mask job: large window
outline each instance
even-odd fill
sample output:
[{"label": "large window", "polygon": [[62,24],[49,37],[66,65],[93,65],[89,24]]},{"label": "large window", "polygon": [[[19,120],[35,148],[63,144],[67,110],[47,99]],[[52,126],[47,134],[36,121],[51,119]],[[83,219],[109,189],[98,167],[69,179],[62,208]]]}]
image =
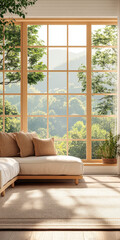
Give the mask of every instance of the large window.
[{"label": "large window", "polygon": [[[49,20],[33,21],[27,21],[12,27],[6,28],[6,35],[4,39],[9,45],[9,49],[0,52],[0,130],[8,132],[13,131],[19,131],[21,122],[21,129],[25,131],[36,131],[40,138],[55,137],[55,144],[58,154],[67,154],[82,158],[85,161],[99,161],[96,151],[99,146],[100,142],[106,139],[110,130],[116,133],[116,113],[117,109],[116,98],[117,70],[117,24],[115,20],[101,20],[96,22],[92,20],[76,20],[72,21],[68,20]],[[14,41],[15,48],[11,48]]]}]

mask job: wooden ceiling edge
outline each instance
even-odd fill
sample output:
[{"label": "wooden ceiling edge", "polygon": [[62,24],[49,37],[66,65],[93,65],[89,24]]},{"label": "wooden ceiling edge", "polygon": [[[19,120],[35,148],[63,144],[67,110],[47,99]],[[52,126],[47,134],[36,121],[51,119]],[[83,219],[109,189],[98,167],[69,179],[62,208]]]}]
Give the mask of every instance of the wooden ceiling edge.
[{"label": "wooden ceiling edge", "polygon": [[15,19],[17,23],[18,22],[27,22],[25,23],[30,22],[47,22],[51,23],[54,22],[59,23],[59,22],[61,23],[68,22],[68,23],[72,21],[73,23],[78,22],[84,23],[85,22],[96,22],[96,23],[98,22],[103,23],[101,22],[105,23],[103,22],[108,23],[106,22],[111,23],[117,23],[117,18],[106,18],[108,17],[104,18],[79,18],[73,17],[75,18],[64,18],[66,17],[56,18],[57,17],[53,18],[54,17],[50,18],[52,17],[47,18],[43,17],[41,18],[35,17],[37,18],[28,18],[26,17],[25,19],[21,18],[16,18],[12,17],[14,18],[5,18],[3,19],[10,20]]}]

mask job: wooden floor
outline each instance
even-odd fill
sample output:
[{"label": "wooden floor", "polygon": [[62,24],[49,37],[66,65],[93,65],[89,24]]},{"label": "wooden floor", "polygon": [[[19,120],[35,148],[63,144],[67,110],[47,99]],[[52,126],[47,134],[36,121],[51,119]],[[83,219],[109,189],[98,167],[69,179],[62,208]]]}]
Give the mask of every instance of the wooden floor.
[{"label": "wooden floor", "polygon": [[[120,240],[120,231],[51,231],[48,230],[44,231],[0,231],[0,240]],[[111,177],[107,179],[108,182],[108,179],[111,183],[113,180],[113,178],[111,181]]]},{"label": "wooden floor", "polygon": [[31,231],[0,231],[0,240],[120,240],[120,231]]}]

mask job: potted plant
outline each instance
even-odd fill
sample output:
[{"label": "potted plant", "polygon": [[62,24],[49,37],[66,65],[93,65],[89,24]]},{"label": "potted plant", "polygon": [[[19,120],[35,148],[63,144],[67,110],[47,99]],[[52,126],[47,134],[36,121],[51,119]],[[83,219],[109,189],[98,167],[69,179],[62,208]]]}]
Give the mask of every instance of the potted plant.
[{"label": "potted plant", "polygon": [[120,156],[120,145],[119,138],[120,140],[120,135],[118,135],[114,136],[112,132],[110,131],[108,138],[108,139],[101,143],[101,144],[98,150],[97,151],[98,156],[102,158],[104,164],[113,164],[117,163],[117,156]]}]

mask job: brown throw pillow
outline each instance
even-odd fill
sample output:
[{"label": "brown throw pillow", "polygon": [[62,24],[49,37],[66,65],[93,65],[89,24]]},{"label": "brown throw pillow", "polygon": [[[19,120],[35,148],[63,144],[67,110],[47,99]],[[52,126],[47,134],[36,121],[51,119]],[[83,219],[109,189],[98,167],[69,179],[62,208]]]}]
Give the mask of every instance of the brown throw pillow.
[{"label": "brown throw pillow", "polygon": [[33,138],[33,141],[35,149],[35,156],[47,156],[56,155],[56,151],[54,145],[54,138],[47,139],[43,139]]},{"label": "brown throw pillow", "polygon": [[37,135],[34,131],[33,133],[28,133],[20,132],[15,134],[17,143],[20,149],[20,156],[23,157],[33,156],[35,155],[33,141],[33,137],[37,137]]},{"label": "brown throw pillow", "polygon": [[19,156],[19,153],[20,151],[16,141],[14,133],[6,133],[0,132],[0,157],[15,157]]}]

